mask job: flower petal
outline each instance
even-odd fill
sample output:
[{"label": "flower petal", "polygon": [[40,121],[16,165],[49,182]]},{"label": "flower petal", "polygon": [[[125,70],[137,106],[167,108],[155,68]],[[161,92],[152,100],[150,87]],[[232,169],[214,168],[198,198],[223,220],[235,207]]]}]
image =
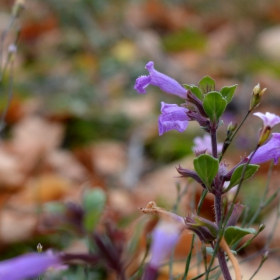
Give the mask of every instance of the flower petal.
[{"label": "flower petal", "polygon": [[146,93],[146,92],[145,88],[150,84],[158,87],[162,90],[168,93],[176,95],[186,100],[186,96],[187,90],[177,82],[177,81],[170,77],[164,74],[159,72],[154,69],[154,62],[150,61],[151,62],[148,62],[145,68],[149,71],[150,76],[140,76],[140,77],[136,79],[136,83],[135,84],[134,89],[138,91],[138,93]]},{"label": "flower petal", "polygon": [[180,132],[182,132],[186,129],[188,124],[189,118],[186,113],[188,112],[188,109],[179,106],[175,104],[166,104],[168,103],[161,102],[161,110],[162,114],[159,116],[158,121],[159,131],[159,135],[164,135],[162,134],[166,132],[174,129]]},{"label": "flower petal", "polygon": [[267,112],[264,114],[260,112],[257,112],[253,114],[259,117],[263,120],[263,123],[264,127],[268,127],[272,128],[273,127],[277,124],[280,123],[280,117],[276,115],[269,112]]},{"label": "flower petal", "polygon": [[[251,160],[251,162],[249,163],[255,164],[259,164],[273,159],[274,160],[274,164],[277,164],[280,156],[280,133],[272,133],[272,137],[267,143],[260,147],[259,147],[257,151]],[[252,153],[247,157],[250,158],[252,154]]]},{"label": "flower petal", "polygon": [[38,276],[50,267],[57,266],[61,264],[61,260],[59,256],[46,253],[32,253],[24,255],[18,257],[0,262],[0,279],[19,280],[36,277]]},{"label": "flower petal", "polygon": [[152,236],[151,254],[152,254],[151,260],[149,264],[151,267],[158,268],[162,263],[171,253],[173,248],[176,244],[180,235],[181,231],[181,228],[176,226],[177,225],[173,222],[161,221],[156,227],[153,232]]}]

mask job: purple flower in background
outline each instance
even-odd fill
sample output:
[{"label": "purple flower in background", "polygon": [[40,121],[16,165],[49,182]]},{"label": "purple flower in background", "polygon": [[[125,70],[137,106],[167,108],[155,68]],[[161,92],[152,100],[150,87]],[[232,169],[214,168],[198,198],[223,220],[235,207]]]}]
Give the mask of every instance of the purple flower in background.
[{"label": "purple flower in background", "polygon": [[28,278],[37,277],[51,267],[55,267],[59,266],[62,262],[61,258],[57,255],[48,252],[46,253],[33,253],[27,254],[11,259],[0,262],[0,279],[19,280],[23,280]]},{"label": "purple flower in background", "polygon": [[154,62],[151,61],[147,63],[145,68],[148,70],[150,75],[146,76],[140,76],[140,77],[136,79],[136,83],[135,84],[134,89],[138,91],[138,93],[144,94],[146,93],[146,89],[150,84],[158,87],[162,90],[168,93],[176,95],[186,100],[186,96],[187,90],[182,86],[175,80],[168,76],[159,72],[154,69]]},{"label": "purple flower in background", "polygon": [[189,119],[190,120],[186,113],[188,112],[188,109],[179,106],[175,104],[169,104],[162,102],[161,103],[161,114],[158,119],[159,135],[164,135],[162,134],[166,132],[174,129],[180,132],[183,132],[187,127]]},{"label": "purple flower in background", "polygon": [[274,114],[267,112],[264,114],[260,112],[255,113],[253,114],[259,117],[263,120],[263,126],[266,127],[272,128],[273,127],[277,124],[280,123],[280,117]]},{"label": "purple flower in background", "polygon": [[[272,133],[272,137],[271,138],[267,143],[260,147],[258,149],[255,154],[252,158],[250,162],[250,163],[255,164],[259,164],[273,159],[274,160],[274,164],[277,164],[280,156],[280,133]],[[252,153],[247,157],[250,158],[252,154]]]},{"label": "purple flower in background", "polygon": [[[206,149],[207,154],[212,154],[212,150],[211,139],[210,135],[206,134],[202,137],[198,137],[200,136],[194,138],[194,140],[193,140],[195,145],[192,148],[192,149],[194,153],[199,152],[205,151]],[[223,143],[217,143],[217,149],[219,154],[222,150]]]},{"label": "purple flower in background", "polygon": [[178,240],[183,228],[185,227],[184,219],[181,217],[169,212],[165,213],[172,216],[165,217],[165,219],[159,222],[155,228],[152,233],[152,242],[150,250],[151,254],[151,259],[149,263],[148,263],[146,267],[143,275],[142,280],[153,280],[157,279],[158,271],[163,262],[169,257],[172,251]]},{"label": "purple flower in background", "polygon": [[181,227],[177,226],[176,223],[172,222],[165,221],[161,221],[152,232],[152,238],[151,253],[152,257],[148,265],[156,269],[158,269],[162,263],[171,253],[179,238],[180,234],[182,230]]}]

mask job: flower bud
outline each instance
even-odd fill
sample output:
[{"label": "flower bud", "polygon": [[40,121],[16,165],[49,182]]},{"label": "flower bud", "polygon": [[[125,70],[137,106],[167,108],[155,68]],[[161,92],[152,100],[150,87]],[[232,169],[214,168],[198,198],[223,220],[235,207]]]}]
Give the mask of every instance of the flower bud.
[{"label": "flower bud", "polygon": [[227,128],[227,138],[230,138],[231,137],[233,132],[235,131],[237,127],[237,123],[234,123],[230,122]]},{"label": "flower bud", "polygon": [[183,168],[179,165],[178,169],[176,166],[176,168],[178,172],[182,177],[186,177],[191,178],[198,182],[198,183],[202,185],[203,188],[207,188],[206,187],[202,180],[195,171],[190,170],[186,169]]},{"label": "flower bud", "polygon": [[253,92],[251,97],[249,111],[251,111],[255,108],[260,104],[261,98],[264,93],[266,90],[266,88],[265,88],[261,90],[260,85],[261,84],[258,84],[254,87]]},{"label": "flower bud", "polygon": [[39,243],[38,242],[37,249],[38,253],[41,253],[43,249],[43,246]]},{"label": "flower bud", "polygon": [[197,234],[201,241],[205,243],[210,243],[216,239],[218,234],[218,229],[216,224],[203,218],[193,214],[187,217],[186,216],[185,221],[187,228]]},{"label": "flower bud", "polygon": [[20,14],[23,9],[24,9],[25,5],[25,1],[23,0],[17,0],[14,5],[12,9],[12,16],[16,18],[19,17]]}]

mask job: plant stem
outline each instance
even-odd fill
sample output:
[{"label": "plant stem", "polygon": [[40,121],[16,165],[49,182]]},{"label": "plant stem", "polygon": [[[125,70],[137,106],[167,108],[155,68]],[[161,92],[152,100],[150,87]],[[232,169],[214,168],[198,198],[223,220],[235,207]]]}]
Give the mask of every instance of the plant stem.
[{"label": "plant stem", "polygon": [[[184,274],[182,280],[186,280],[187,275],[189,270],[192,253],[194,246],[195,235],[193,235],[192,238],[190,251],[188,255],[186,263],[185,268]],[[197,214],[199,215],[203,202],[208,192],[208,191],[204,189],[199,201],[197,209]]]},{"label": "plant stem", "polygon": [[[229,211],[228,212],[224,220],[224,225],[222,228],[222,223],[218,223],[220,237],[217,240],[216,245],[214,249],[214,253],[210,262],[208,269],[206,273],[206,279],[208,279],[210,271],[211,271],[211,267],[214,261],[214,258],[216,251],[218,256],[219,248],[219,244],[220,240],[223,235],[225,229],[225,225],[226,225],[229,218],[233,210],[234,204],[235,202],[241,186],[244,180],[244,176],[246,171],[246,169],[257,150],[258,150],[259,146],[257,146],[252,155],[244,167],[243,170],[241,177],[240,184],[239,182],[238,188],[236,192]],[[217,215],[216,211],[223,208],[220,206],[216,205],[219,201],[216,197],[217,194],[215,192],[215,205],[216,221],[217,223],[217,217],[220,218]],[[222,272],[223,270],[222,265],[221,267]],[[219,259],[220,266],[221,264]]]},{"label": "plant stem", "polygon": [[220,266],[222,272],[225,280],[230,280],[232,279],[230,274],[229,271],[227,264],[227,262],[225,257],[225,253],[223,251],[219,250],[218,249],[217,256]]},{"label": "plant stem", "polygon": [[218,227],[222,219],[222,196],[220,191],[216,191],[215,194],[214,201],[215,213],[216,223]]},{"label": "plant stem", "polygon": [[211,139],[212,150],[212,154],[214,158],[217,158],[217,139],[216,132],[216,128],[212,129],[211,129],[210,133]]},{"label": "plant stem", "polygon": [[[219,179],[218,174],[215,179],[214,188],[214,203],[215,215],[216,223],[219,228],[222,223],[222,193],[220,189]],[[224,251],[223,251],[218,247],[217,248],[217,252],[216,254],[225,280],[230,280],[232,279],[229,272],[226,260]],[[212,150],[212,154],[214,158],[217,158],[218,154],[217,153],[217,144],[216,127],[214,124],[213,127],[210,132],[211,138]],[[208,278],[209,274],[211,266],[210,266],[207,272],[207,276]],[[217,237],[217,243],[219,243],[219,239]],[[216,246],[219,246],[219,244],[216,244]]]},{"label": "plant stem", "polygon": [[[215,193],[214,202],[215,209],[216,223],[219,228],[222,223],[222,196],[221,191],[217,190]],[[230,280],[232,279],[229,272],[225,256],[224,251],[218,248],[217,253],[217,255],[221,270],[223,274],[225,280]],[[215,246],[219,246],[218,244]],[[219,242],[219,240],[216,241]]]}]

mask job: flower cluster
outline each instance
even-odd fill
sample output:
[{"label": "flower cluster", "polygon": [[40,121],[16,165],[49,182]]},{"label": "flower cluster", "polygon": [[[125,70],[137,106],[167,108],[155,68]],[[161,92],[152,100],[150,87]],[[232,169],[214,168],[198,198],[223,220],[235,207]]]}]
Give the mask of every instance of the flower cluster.
[{"label": "flower cluster", "polygon": [[[218,249],[216,253],[225,279],[232,279],[227,267],[224,253],[225,251],[232,262],[237,279],[241,279],[241,274],[238,264],[229,247],[239,240],[236,236],[243,236],[249,233],[256,233],[251,229],[243,229],[236,226],[238,220],[242,213],[244,206],[235,202],[238,193],[243,181],[247,180],[253,176],[259,168],[258,164],[272,160],[276,164],[280,156],[280,133],[271,133],[273,127],[280,123],[280,117],[274,114],[257,112],[253,114],[262,119],[263,123],[255,150],[250,153],[248,157],[244,157],[232,168],[222,159],[227,149],[241,126],[232,123],[228,125],[226,137],[223,143],[217,143],[217,130],[223,123],[221,118],[228,104],[232,99],[237,85],[224,87],[219,91],[215,91],[215,81],[207,76],[200,81],[198,86],[192,85],[181,85],[173,79],[155,70],[153,62],[149,62],[145,67],[149,72],[149,76],[141,76],[136,80],[135,89],[140,93],[146,93],[146,89],[150,84],[158,87],[164,91],[182,98],[184,102],[180,105],[161,102],[161,113],[158,120],[159,136],[172,129],[183,133],[186,129],[189,121],[196,121],[207,134],[202,137],[195,137],[193,151],[196,157],[193,162],[194,170],[184,168],[180,166],[176,169],[181,176],[191,178],[201,185],[204,190],[204,194],[210,193],[214,196],[215,222],[209,221],[196,214],[189,214],[182,222],[182,218],[157,207],[154,203],[149,203],[146,208],[140,208],[143,213],[157,214],[169,222],[160,222],[153,233],[153,241],[151,249],[152,259],[147,267],[144,279],[155,279],[156,272],[164,258],[169,255],[177,241],[180,233],[183,229],[187,229],[195,233],[204,244],[211,244],[212,249],[221,246],[223,250]],[[261,89],[259,83],[253,90],[248,112],[242,123],[243,123],[252,110],[259,106],[262,97],[266,89]],[[222,195],[234,189],[236,193],[225,215],[222,204]]]},{"label": "flower cluster", "polygon": [[[146,68],[149,72],[149,76],[140,76],[136,81],[134,88],[141,94],[146,93],[146,89],[150,84],[158,87],[167,93],[175,95],[186,100],[186,103],[180,106],[176,104],[168,104],[164,102],[161,102],[161,113],[158,120],[159,135],[163,135],[166,131],[175,130],[182,132],[186,130],[189,121],[193,120],[197,120],[202,127],[209,125],[208,117],[199,98],[191,92],[182,86],[174,79],[154,69],[154,63],[151,61],[147,63]],[[257,112],[253,115],[260,117],[263,121],[263,125],[258,143],[261,147],[255,154],[251,160],[251,163],[258,164],[274,159],[275,164],[276,164],[280,155],[279,149],[280,145],[280,138],[277,133],[273,133],[271,138],[263,147],[262,145],[268,140],[272,129],[276,124],[280,123],[280,117],[274,114],[267,112],[264,114],[260,112]],[[195,145],[192,150],[199,154],[202,152],[212,153],[211,139],[209,135],[204,135],[203,138],[197,137],[194,139]],[[262,96],[266,89],[261,90],[259,84],[253,89],[252,99],[254,104],[253,109],[259,105]],[[223,143],[218,143],[217,148],[218,152],[221,152]],[[255,100],[257,95],[257,101]]]},{"label": "flower cluster", "polygon": [[[149,76],[142,76],[137,79],[134,87],[140,94],[146,93],[146,89],[150,84],[158,87],[164,91],[171,94],[179,96],[180,98],[187,99],[187,90],[183,87],[175,80],[155,70],[153,61],[146,64],[146,68],[149,72]],[[159,131],[159,135],[162,135],[166,132],[174,129],[182,133],[187,128],[188,122],[190,119],[187,115],[188,109],[174,104],[168,104],[161,101],[161,114],[158,120]]]}]

